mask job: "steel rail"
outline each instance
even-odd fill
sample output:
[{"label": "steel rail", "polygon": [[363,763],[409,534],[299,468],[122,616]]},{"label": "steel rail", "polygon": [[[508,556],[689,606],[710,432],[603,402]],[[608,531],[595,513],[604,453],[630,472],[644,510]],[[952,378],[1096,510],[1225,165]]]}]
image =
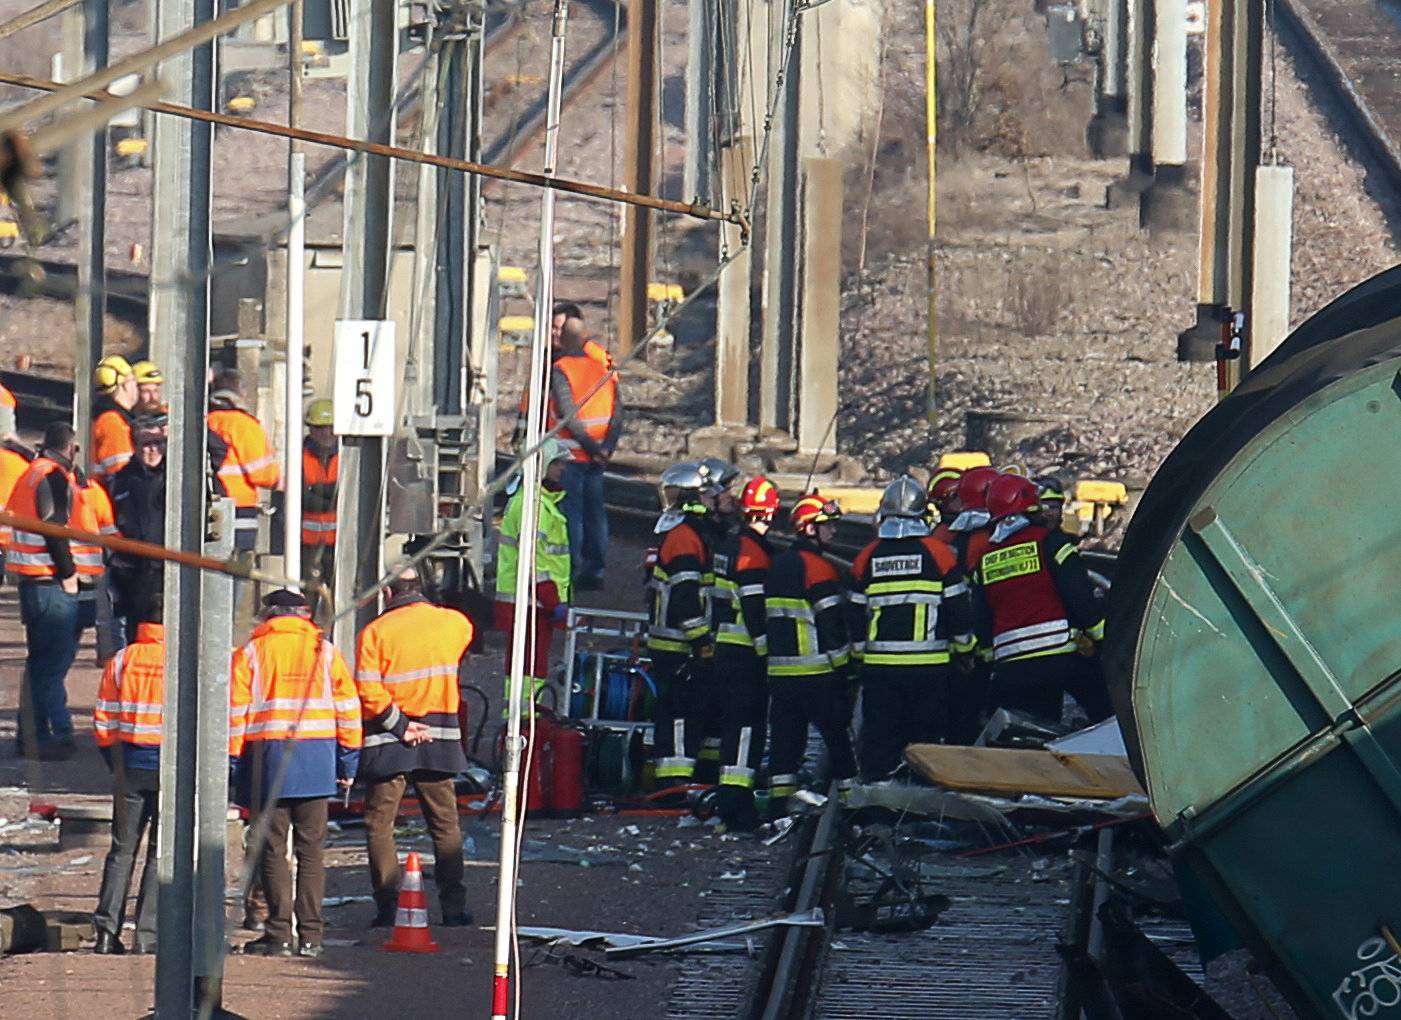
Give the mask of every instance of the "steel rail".
[{"label": "steel rail", "polygon": [[[161,101],[149,101],[138,105],[152,112],[205,122],[229,128],[276,136],[339,149],[369,154],[579,195],[587,198],[644,207],[703,220],[734,223],[747,233],[749,225],[745,217],[738,212],[726,213],[698,202],[689,203],[629,192],[598,185],[433,154],[391,145],[364,141],[340,135],[207,111]],[[58,83],[23,75],[0,73],[0,84],[46,91],[63,89]],[[82,98],[106,101],[115,97],[103,88],[82,92]]]}]

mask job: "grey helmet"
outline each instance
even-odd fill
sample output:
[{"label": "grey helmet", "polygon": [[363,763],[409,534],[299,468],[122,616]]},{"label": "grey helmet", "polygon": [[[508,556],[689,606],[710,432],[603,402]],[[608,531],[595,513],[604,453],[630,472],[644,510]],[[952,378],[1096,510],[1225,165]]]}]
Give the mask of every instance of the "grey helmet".
[{"label": "grey helmet", "polygon": [[709,483],[706,475],[697,461],[687,461],[672,465],[663,471],[659,480],[658,491],[660,501],[664,510],[681,509],[694,505],[699,506],[699,496]]},{"label": "grey helmet", "polygon": [[728,489],[741,475],[740,469],[719,457],[707,457],[698,462],[699,469],[714,492],[722,492]]},{"label": "grey helmet", "polygon": [[887,485],[882,495],[877,512],[877,520],[884,520],[892,517],[911,518],[924,518],[929,512],[927,495],[924,487],[915,479],[908,475],[902,475]]},{"label": "grey helmet", "polygon": [[899,538],[923,536],[929,533],[929,512],[928,497],[924,486],[908,475],[902,475],[890,483],[883,492],[876,515],[879,536],[883,538]]}]

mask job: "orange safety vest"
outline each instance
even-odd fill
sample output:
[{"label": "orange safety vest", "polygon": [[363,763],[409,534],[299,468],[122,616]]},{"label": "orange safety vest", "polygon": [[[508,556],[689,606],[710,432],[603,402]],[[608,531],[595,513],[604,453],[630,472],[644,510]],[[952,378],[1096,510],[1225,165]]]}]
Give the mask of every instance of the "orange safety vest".
[{"label": "orange safety vest", "polygon": [[109,479],[130,461],[134,454],[131,420],[127,413],[117,408],[109,408],[98,415],[92,424],[92,445],[93,475],[99,479]]},{"label": "orange safety vest", "polygon": [[[229,450],[218,470],[219,477],[238,510],[249,511],[257,508],[257,488],[275,488],[280,480],[279,468],[263,427],[253,415],[239,408],[217,408],[208,413],[208,427],[226,442]],[[251,516],[246,513],[238,516]]]},{"label": "orange safety vest", "polygon": [[[68,526],[94,534],[99,531],[99,524],[76,481],[74,474],[46,456],[40,454],[18,481],[10,497],[8,509],[17,515],[32,518],[38,518],[37,489],[53,471],[63,471],[70,487],[70,505]],[[51,578],[56,576],[56,570],[43,535],[16,528],[6,557],[6,571],[28,578]],[[70,549],[77,574],[81,576],[99,576],[103,571],[102,549],[97,546],[70,539]]]},{"label": "orange safety vest", "polygon": [[[321,456],[309,446],[304,446],[303,459],[303,480],[302,543],[307,546],[334,545],[336,540],[335,488],[338,476],[338,452],[334,452],[328,460],[323,460]],[[308,510],[309,503],[325,504],[329,497],[330,510]]]},{"label": "orange safety vest", "polygon": [[94,708],[94,731],[98,747],[110,747],[119,742],[135,745],[158,747],[161,743],[163,708],[164,626],[156,623],[139,623],[135,642],[120,650],[106,665],[100,683]]},{"label": "orange safety vest", "polygon": [[608,369],[612,368],[614,364],[612,357],[608,350],[592,340],[586,340],[583,345],[583,353]]},{"label": "orange safety vest", "polygon": [[334,740],[347,749],[361,747],[360,702],[346,661],[310,621],[293,615],[268,619],[255,630],[248,642],[234,652],[231,665],[229,755],[241,756],[246,742],[296,740]]},{"label": "orange safety vest", "polygon": [[[31,464],[31,458],[7,445],[0,445],[0,508],[8,508],[8,502],[16,484]],[[6,548],[11,540],[12,532],[8,525],[2,525],[0,529],[0,549]]]},{"label": "orange safety vest", "polygon": [[458,718],[460,695],[458,683],[459,664],[474,636],[473,624],[460,612],[420,599],[388,610],[365,627],[358,639],[355,680],[367,725],[366,748],[399,741],[393,733],[405,715],[428,726],[434,741],[458,741],[461,737]]},{"label": "orange safety vest", "polygon": [[17,401],[13,394],[7,387],[0,383],[0,408],[16,409],[17,405]]},{"label": "orange safety vest", "polygon": [[[587,355],[565,355],[556,359],[552,367],[564,373],[576,406],[578,423],[589,437],[601,445],[606,437],[615,408],[617,385],[616,377],[611,378],[600,387],[598,382],[606,377],[609,370],[603,363]],[[568,426],[559,431],[558,438],[570,451],[574,460],[588,463],[591,459]],[[560,418],[552,400],[545,427],[553,428]],[[588,396],[597,387],[597,391]]]},{"label": "orange safety vest", "polygon": [[95,480],[90,480],[83,488],[84,498],[93,515],[97,532],[102,535],[114,535],[118,533],[113,504],[105,488]]}]

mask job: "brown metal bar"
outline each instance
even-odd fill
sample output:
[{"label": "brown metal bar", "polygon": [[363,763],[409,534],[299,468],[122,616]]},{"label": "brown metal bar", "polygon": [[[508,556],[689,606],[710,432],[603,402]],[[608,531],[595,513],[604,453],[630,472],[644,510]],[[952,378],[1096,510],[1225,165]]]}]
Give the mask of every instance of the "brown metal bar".
[{"label": "brown metal bar", "polygon": [[96,534],[72,527],[0,510],[0,524],[51,537],[64,538],[143,558],[165,561],[202,570],[206,570],[283,586],[290,584],[285,578],[253,569],[251,563],[235,559],[223,560],[117,536]]},{"label": "brown metal bar", "polygon": [[[351,151],[355,151],[517,183],[549,188],[585,197],[693,217],[701,220],[736,223],[748,232],[748,222],[740,212],[726,213],[699,203],[687,203],[575,181],[418,151],[390,145],[367,142],[334,134],[200,110],[164,102],[146,102],[139,105],[154,112]],[[0,73],[0,84],[49,91],[61,87],[56,83],[23,75]],[[112,97],[106,90],[96,89],[84,93],[82,98],[104,100]]]},{"label": "brown metal bar", "polygon": [[83,1],[81,0],[48,0],[0,25],[0,40],[4,40],[17,33],[42,22]]}]

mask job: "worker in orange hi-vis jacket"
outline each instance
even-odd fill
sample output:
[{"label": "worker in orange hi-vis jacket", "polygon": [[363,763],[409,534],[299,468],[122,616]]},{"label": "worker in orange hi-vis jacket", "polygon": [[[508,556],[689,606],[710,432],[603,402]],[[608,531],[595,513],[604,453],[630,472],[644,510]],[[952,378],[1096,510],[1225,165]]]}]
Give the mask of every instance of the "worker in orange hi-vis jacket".
[{"label": "worker in orange hi-vis jacket", "polygon": [[280,472],[276,458],[263,426],[247,407],[242,376],[237,370],[221,370],[214,378],[210,395],[209,428],[227,444],[227,454],[218,469],[218,475],[235,505],[235,549],[252,551],[256,544],[259,504],[258,489],[275,489],[280,484]]},{"label": "worker in orange hi-vis jacket", "polygon": [[366,731],[359,775],[368,785],[365,815],[370,872],[377,911],[372,926],[393,925],[401,875],[394,839],[395,821],[406,786],[413,785],[435,848],[434,874],[445,926],[467,926],[473,919],[466,906],[463,856],[454,777],[468,766],[462,742],[459,678],[463,660],[475,635],[471,621],[458,610],[436,605],[426,597],[416,572],[410,568],[389,583],[385,611],[363,629],[358,638],[355,678]]},{"label": "worker in orange hi-vis jacket", "polygon": [[[245,954],[292,956],[292,918],[295,911],[299,934],[298,955],[309,957],[321,956],[323,924],[321,904],[325,880],[323,857],[330,795],[354,782],[362,741],[360,702],[346,661],[311,621],[306,599],[298,592],[280,588],[263,598],[264,620],[247,643],[233,653],[230,681],[229,749],[236,801],[254,811],[268,812],[267,842],[259,849],[259,868],[269,907],[265,935],[243,946]],[[293,831],[298,870],[295,895],[286,851],[289,829]]]},{"label": "worker in orange hi-vis jacket", "polygon": [[156,591],[137,614],[136,640],[118,652],[105,668],[95,702],[93,723],[96,742],[114,777],[112,845],[107,856],[93,921],[96,931],[95,953],[116,956],[126,952],[120,938],[125,916],[127,894],[134,871],[136,851],[145,832],[147,841],[147,855],[137,901],[136,940],[132,949],[138,953],[155,953],[156,941],[157,868],[156,863],[160,747],[162,735],[165,643],[161,594]]},{"label": "worker in orange hi-vis jacket", "polygon": [[95,366],[93,379],[96,395],[91,432],[91,453],[94,477],[104,482],[125,466],[134,454],[132,434],[133,411],[139,399],[138,385],[131,365],[119,354],[105,357]]}]

